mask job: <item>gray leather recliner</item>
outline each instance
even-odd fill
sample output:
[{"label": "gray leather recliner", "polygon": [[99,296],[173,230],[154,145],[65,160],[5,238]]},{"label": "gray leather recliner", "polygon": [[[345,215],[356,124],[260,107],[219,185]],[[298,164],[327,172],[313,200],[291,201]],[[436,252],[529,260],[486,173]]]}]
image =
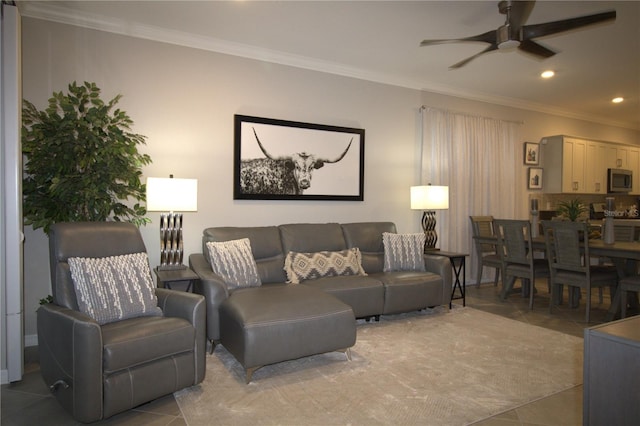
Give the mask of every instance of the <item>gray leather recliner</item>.
[{"label": "gray leather recliner", "polygon": [[101,325],[79,310],[68,262],[69,257],[86,257],[97,258],[144,252],[146,248],[138,230],[133,224],[118,222],[86,222],[82,223],[60,223],[52,226],[49,236],[53,303],[41,306],[37,313],[37,320],[40,366],[43,378],[63,407],[78,421],[89,422],[103,419],[178,390],[201,382],[205,377],[206,321],[206,308],[204,298],[200,295],[158,288],[156,293],[163,315],[132,318]]}]

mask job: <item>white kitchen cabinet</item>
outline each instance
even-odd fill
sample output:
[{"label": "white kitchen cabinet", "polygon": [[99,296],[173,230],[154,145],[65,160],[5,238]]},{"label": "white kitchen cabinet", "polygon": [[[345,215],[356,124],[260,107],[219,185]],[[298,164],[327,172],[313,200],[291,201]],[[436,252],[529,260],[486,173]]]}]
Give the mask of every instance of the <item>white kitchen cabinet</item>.
[{"label": "white kitchen cabinet", "polygon": [[543,190],[548,193],[603,194],[607,194],[607,172],[609,168],[627,169],[633,171],[633,190],[631,194],[640,194],[640,147],[574,137],[562,135],[541,138],[541,165],[544,170],[544,185]]},{"label": "white kitchen cabinet", "polygon": [[544,180],[544,188],[545,192],[556,193],[587,193],[586,186],[586,177],[587,141],[585,140],[561,135],[557,136],[547,137],[543,139],[542,151],[543,166],[545,175]]},{"label": "white kitchen cabinet", "polygon": [[595,141],[588,141],[587,143],[585,177],[585,190],[587,193],[600,194],[606,194],[607,190],[607,176],[606,157],[608,153],[608,149],[607,144]]},{"label": "white kitchen cabinet", "polygon": [[604,165],[605,169],[605,173],[610,168],[630,170],[633,172],[633,190],[630,194],[640,194],[640,148],[628,146],[604,143],[607,147],[606,149]]},{"label": "white kitchen cabinet", "polygon": [[626,146],[621,146],[613,144],[608,144],[606,156],[606,161],[605,165],[607,169],[608,168],[629,169],[629,154],[630,148]]}]

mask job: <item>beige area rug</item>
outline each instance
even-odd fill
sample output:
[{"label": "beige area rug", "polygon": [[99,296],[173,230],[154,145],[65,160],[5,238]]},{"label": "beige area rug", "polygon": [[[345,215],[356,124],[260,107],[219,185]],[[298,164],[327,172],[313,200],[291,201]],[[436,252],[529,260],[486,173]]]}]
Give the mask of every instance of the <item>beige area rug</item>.
[{"label": "beige area rug", "polygon": [[250,384],[244,384],[245,374],[240,364],[221,345],[207,357],[206,380],[199,385],[177,392],[175,396],[188,425],[463,425],[475,422],[582,383],[583,339],[469,308],[455,307],[451,311],[442,308],[416,313],[382,317],[379,323],[358,323],[357,344],[352,349],[352,361],[347,361],[345,354],[335,352],[267,366],[256,371]]}]

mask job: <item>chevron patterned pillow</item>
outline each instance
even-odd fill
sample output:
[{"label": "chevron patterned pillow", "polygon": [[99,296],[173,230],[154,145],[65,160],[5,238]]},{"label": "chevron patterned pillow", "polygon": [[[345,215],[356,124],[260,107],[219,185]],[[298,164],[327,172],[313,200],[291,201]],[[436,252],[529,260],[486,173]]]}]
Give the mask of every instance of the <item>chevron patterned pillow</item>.
[{"label": "chevron patterned pillow", "polygon": [[101,258],[69,258],[68,262],[80,311],[95,319],[100,325],[129,318],[144,316],[161,316],[163,311],[159,308],[146,252]]},{"label": "chevron patterned pillow", "polygon": [[405,234],[386,233],[382,233],[384,250],[384,263],[383,272],[398,271],[425,271],[424,257],[425,233]]},{"label": "chevron patterned pillow", "polygon": [[288,278],[288,283],[298,284],[303,281],[325,277],[335,276],[356,275],[367,275],[361,265],[361,255],[358,248],[354,248],[335,252],[324,251],[313,253],[307,253],[289,252],[285,260],[284,268]]}]

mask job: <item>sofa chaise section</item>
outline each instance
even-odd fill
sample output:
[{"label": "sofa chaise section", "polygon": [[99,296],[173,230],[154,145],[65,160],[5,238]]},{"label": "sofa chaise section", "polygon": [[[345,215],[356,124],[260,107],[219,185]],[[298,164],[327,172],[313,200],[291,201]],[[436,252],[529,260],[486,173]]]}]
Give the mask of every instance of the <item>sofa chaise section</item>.
[{"label": "sofa chaise section", "polygon": [[214,273],[207,257],[207,242],[220,242],[246,238],[250,240],[253,255],[256,262],[262,284],[284,283],[287,279],[283,268],[284,262],[284,254],[281,246],[279,229],[275,226],[265,227],[212,227],[204,230],[202,239],[203,247],[203,253],[192,254],[189,258],[189,263],[192,270],[197,273],[200,279],[195,283],[194,291],[205,296],[207,303],[207,337],[212,342],[218,342],[220,338],[220,326],[219,311],[220,305],[231,295],[221,277]]},{"label": "sofa chaise section", "polygon": [[246,371],[246,383],[250,382],[254,371],[263,366],[280,362],[333,351],[345,352],[350,360],[350,349],[356,342],[356,327],[354,315],[351,307],[328,294],[304,285],[281,285],[276,284],[236,290],[233,295],[223,302],[220,308],[220,323],[221,343],[240,363]]}]

